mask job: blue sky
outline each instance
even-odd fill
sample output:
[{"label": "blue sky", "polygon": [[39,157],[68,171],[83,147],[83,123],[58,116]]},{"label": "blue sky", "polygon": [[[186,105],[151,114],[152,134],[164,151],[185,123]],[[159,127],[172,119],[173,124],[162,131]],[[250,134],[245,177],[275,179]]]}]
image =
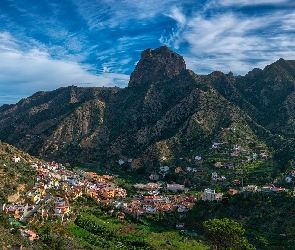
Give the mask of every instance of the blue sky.
[{"label": "blue sky", "polygon": [[13,103],[38,91],[46,91],[69,85],[84,86],[127,86],[130,75],[140,57],[140,53],[147,48],[154,49],[162,45],[166,45],[184,57],[188,68],[199,74],[208,74],[217,69],[226,73],[232,70],[235,75],[244,74],[256,67],[262,68],[280,58],[295,60],[295,2],[291,0],[184,0],[148,0],[144,1],[130,0],[1,0],[0,13],[0,104]]}]

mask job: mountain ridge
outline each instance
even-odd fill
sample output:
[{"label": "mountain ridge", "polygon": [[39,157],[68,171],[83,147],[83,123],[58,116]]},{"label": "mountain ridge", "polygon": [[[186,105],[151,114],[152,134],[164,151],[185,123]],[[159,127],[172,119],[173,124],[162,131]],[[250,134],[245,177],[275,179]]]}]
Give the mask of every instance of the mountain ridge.
[{"label": "mountain ridge", "polygon": [[[294,140],[295,136],[294,126],[295,76],[295,61],[288,61],[281,59],[263,69],[254,69],[244,76],[234,76],[231,72],[227,74],[215,71],[208,75],[197,75],[192,71],[187,69],[182,57],[164,46],[154,50],[148,49],[143,52],[140,60],[131,75],[128,87],[122,89],[118,88],[83,87],[69,86],[46,92],[38,92],[14,105],[0,107],[0,139],[18,147],[31,154],[51,160],[69,160],[75,162],[95,161],[103,164],[114,164],[116,159],[123,158],[138,159],[139,166],[147,164],[152,168],[161,162],[161,158],[166,154],[175,159],[191,150],[198,152],[209,146],[223,128],[239,126],[248,132],[248,136],[264,143],[268,142],[270,147],[281,145],[286,139]],[[281,134],[278,140],[274,145],[273,140],[274,134]],[[290,159],[295,156],[290,152]]]}]

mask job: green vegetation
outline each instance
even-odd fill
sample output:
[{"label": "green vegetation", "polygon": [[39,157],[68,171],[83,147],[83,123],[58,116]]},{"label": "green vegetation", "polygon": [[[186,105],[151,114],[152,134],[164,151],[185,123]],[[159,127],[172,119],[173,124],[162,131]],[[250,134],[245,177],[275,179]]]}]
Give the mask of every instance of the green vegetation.
[{"label": "green vegetation", "polygon": [[[70,202],[73,207],[73,212],[68,220],[62,223],[60,219],[49,218],[45,223],[39,216],[34,217],[28,225],[39,234],[41,239],[31,245],[19,235],[17,228],[22,226],[1,211],[0,230],[3,234],[3,248],[18,243],[30,249],[210,249],[205,243],[211,240],[213,247],[220,249],[251,249],[251,244],[258,249],[294,249],[295,235],[294,210],[295,204],[293,191],[281,193],[239,193],[233,196],[227,193],[229,188],[241,189],[248,184],[261,185],[275,181],[280,186],[292,190],[295,184],[284,179],[295,169],[294,90],[294,62],[281,59],[262,70],[254,70],[242,78],[216,71],[207,76],[199,76],[184,68],[182,58],[176,55],[172,57],[170,50],[162,48],[155,53],[152,61],[140,61],[140,66],[132,76],[131,86],[124,88],[80,88],[73,86],[47,92],[39,92],[17,104],[0,107],[0,138],[44,159],[67,163],[69,169],[79,166],[92,171],[119,175],[113,182],[126,190],[129,196],[126,201],[131,201],[136,192],[133,185],[138,182],[147,182],[151,173],[159,174],[161,182],[183,184],[190,189],[189,193],[200,199],[200,192],[209,186],[218,192],[224,192],[225,197],[221,203],[196,201],[193,209],[187,212],[179,213],[174,211],[138,216],[129,213],[119,220],[122,211],[107,205],[98,204],[95,199],[85,195]],[[23,197],[24,193],[31,188],[35,172],[28,162],[38,160],[0,141],[0,203]],[[164,177],[159,171],[159,166],[170,166]],[[175,231],[176,223],[185,224],[185,231]],[[66,195],[66,190],[52,189],[52,194]],[[12,156],[21,156],[21,162],[12,162]],[[170,75],[171,69],[181,69],[176,76]],[[212,172],[217,172],[218,178],[212,178]],[[121,165],[117,164],[119,159],[126,161]],[[145,79],[139,78],[144,71]],[[173,65],[164,65],[168,61]]]},{"label": "green vegetation", "polygon": [[225,218],[223,219],[213,219],[206,221],[203,223],[206,235],[210,240],[217,250],[228,249],[226,250],[235,249],[241,249],[248,250],[255,248],[247,242],[246,238],[243,237],[245,230],[243,229],[241,224],[231,220]]},{"label": "green vegetation", "polygon": [[69,223],[67,228],[86,249],[117,249],[116,247],[128,249],[195,249],[204,250],[210,248],[203,243],[201,243],[194,239],[186,236],[174,230],[167,225],[165,226],[161,223],[165,219],[159,219],[159,215],[143,216],[138,220],[134,219],[134,215],[127,215],[124,220],[118,220],[117,215],[118,211],[114,211],[112,215],[106,213],[111,209],[107,206],[95,203],[90,197],[85,196],[76,200],[74,206],[80,214],[73,223]]}]

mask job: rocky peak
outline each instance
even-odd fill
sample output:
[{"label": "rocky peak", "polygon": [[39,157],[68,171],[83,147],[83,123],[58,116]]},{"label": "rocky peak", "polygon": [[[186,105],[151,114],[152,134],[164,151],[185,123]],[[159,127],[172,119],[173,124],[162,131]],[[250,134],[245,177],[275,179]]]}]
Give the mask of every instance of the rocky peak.
[{"label": "rocky peak", "polygon": [[165,81],[171,79],[186,69],[185,61],[184,61],[183,57],[172,51],[166,46],[161,47],[154,50],[150,49],[151,48],[147,49],[142,52],[140,61],[137,64],[134,71],[132,72],[128,86],[130,87],[135,86],[139,86],[144,84],[153,82],[158,81]]}]

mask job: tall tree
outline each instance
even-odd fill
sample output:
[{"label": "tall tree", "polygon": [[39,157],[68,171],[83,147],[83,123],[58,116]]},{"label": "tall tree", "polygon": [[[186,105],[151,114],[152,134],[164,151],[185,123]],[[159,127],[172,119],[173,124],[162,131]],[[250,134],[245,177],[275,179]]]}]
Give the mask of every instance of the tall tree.
[{"label": "tall tree", "polygon": [[234,221],[227,218],[221,219],[212,219],[204,222],[203,225],[205,230],[205,234],[215,247],[216,250],[238,250],[236,249],[243,250],[250,250],[255,249],[247,240],[244,236],[245,231],[240,223]]}]

